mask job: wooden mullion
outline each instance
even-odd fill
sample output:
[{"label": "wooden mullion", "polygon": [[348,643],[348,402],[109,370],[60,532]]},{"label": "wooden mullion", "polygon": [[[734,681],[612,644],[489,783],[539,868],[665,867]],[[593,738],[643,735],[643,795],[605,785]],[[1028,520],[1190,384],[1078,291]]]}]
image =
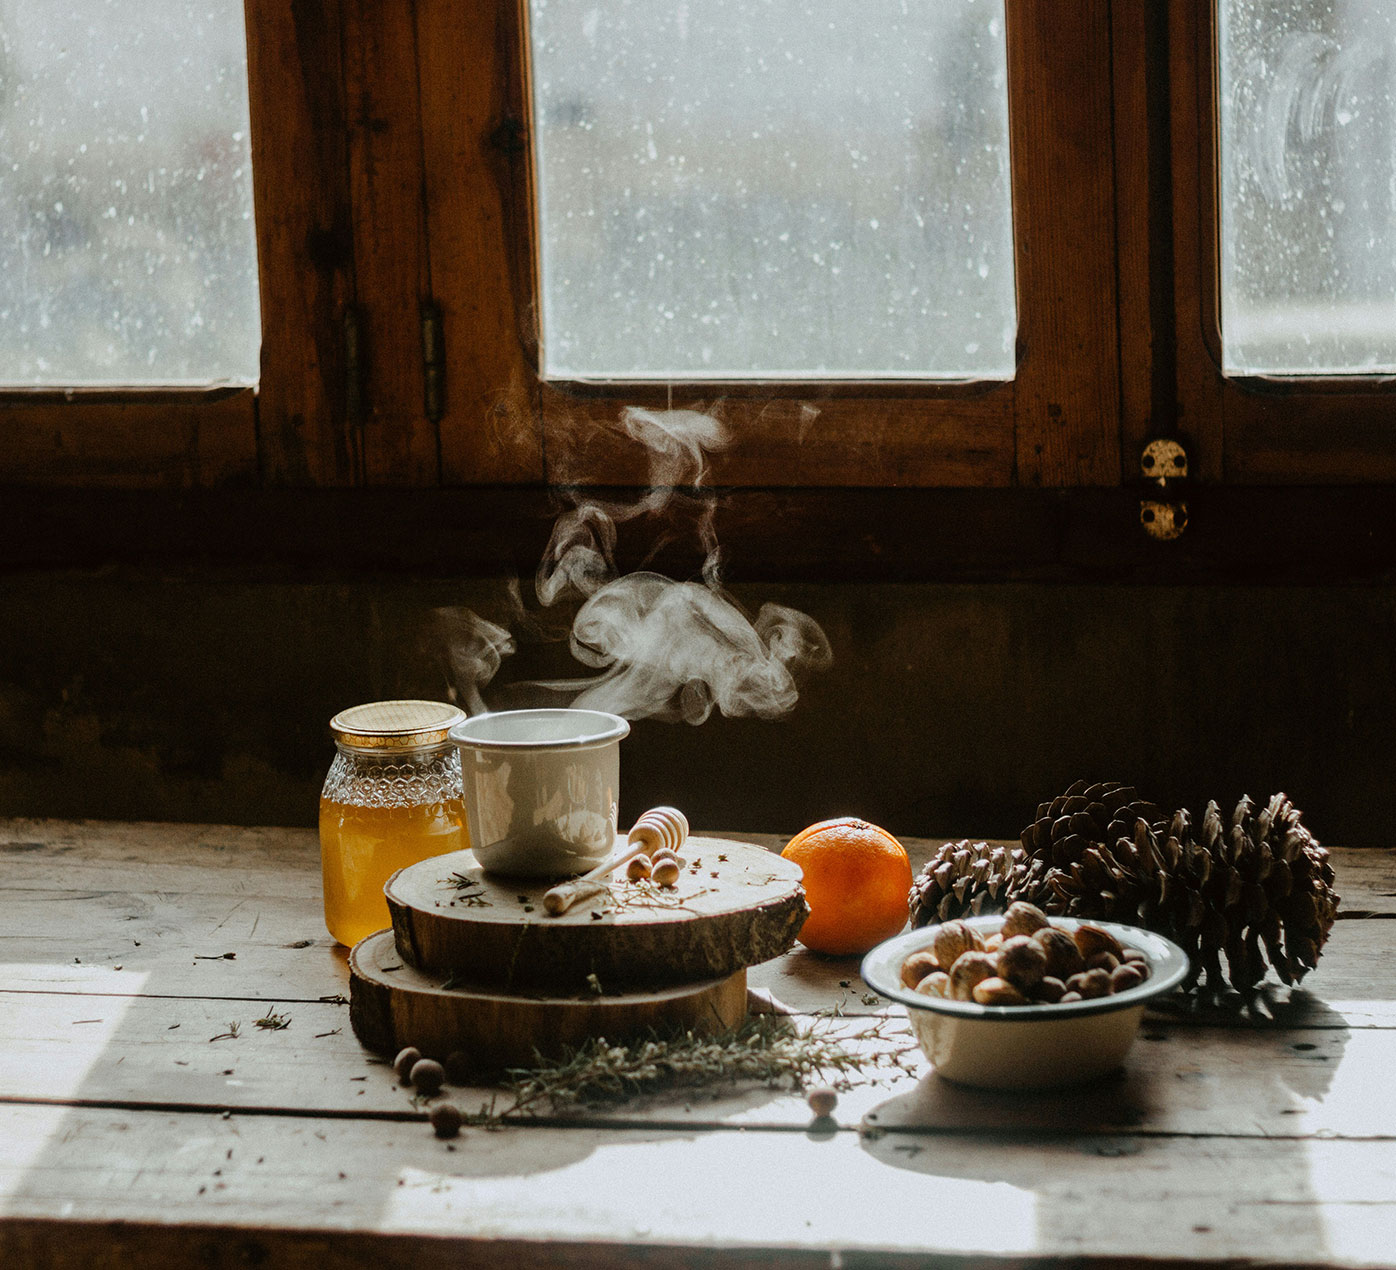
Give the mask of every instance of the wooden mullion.
[{"label": "wooden mullion", "polygon": [[377,0],[349,0],[343,5],[345,93],[355,271],[355,306],[362,363],[364,475],[370,485],[434,486],[439,479],[437,434],[424,412],[420,306],[428,270],[422,198],[424,177],[414,4],[384,4]]},{"label": "wooden mullion", "polygon": [[1015,394],[1018,481],[1029,486],[1116,485],[1120,479],[1118,346],[1116,301],[1113,142],[1111,133],[1110,8],[1108,0],[1007,0],[1008,72],[1012,130],[1015,234],[1017,241],[1020,362]]},{"label": "wooden mullion", "polygon": [[454,0],[418,0],[416,7],[428,252],[434,289],[443,314],[447,367],[445,413],[440,424],[442,479],[447,484],[539,482],[543,477],[537,382],[526,343],[531,326],[531,205],[522,69],[520,0],[489,0],[464,7]]},{"label": "wooden mullion", "polygon": [[357,435],[346,420],[343,312],[353,286],[352,240],[344,156],[344,116],[339,7],[333,0],[246,0],[254,194],[262,310],[262,361],[257,414],[262,473],[269,484],[348,485],[361,480],[362,458]]},{"label": "wooden mullion", "polygon": [[1191,441],[1191,479],[1218,482],[1224,477],[1225,438],[1222,396],[1224,385],[1211,341],[1216,320],[1214,142],[1212,122],[1213,0],[1169,0],[1169,63],[1172,157],[1178,426]]}]

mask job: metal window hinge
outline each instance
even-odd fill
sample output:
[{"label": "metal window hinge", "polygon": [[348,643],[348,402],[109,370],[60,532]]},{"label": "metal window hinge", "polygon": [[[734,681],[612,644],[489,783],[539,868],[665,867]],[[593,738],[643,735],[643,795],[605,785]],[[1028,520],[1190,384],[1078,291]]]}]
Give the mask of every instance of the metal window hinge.
[{"label": "metal window hinge", "polygon": [[1175,438],[1156,438],[1146,443],[1141,454],[1140,469],[1146,488],[1140,503],[1140,522],[1146,533],[1155,540],[1165,541],[1179,538],[1188,525],[1188,506],[1184,496],[1189,474],[1189,459],[1183,444]]},{"label": "metal window hinge", "polygon": [[424,414],[431,423],[438,423],[445,414],[446,360],[442,312],[440,306],[433,300],[428,299],[421,302],[420,309],[421,338],[423,365]]}]

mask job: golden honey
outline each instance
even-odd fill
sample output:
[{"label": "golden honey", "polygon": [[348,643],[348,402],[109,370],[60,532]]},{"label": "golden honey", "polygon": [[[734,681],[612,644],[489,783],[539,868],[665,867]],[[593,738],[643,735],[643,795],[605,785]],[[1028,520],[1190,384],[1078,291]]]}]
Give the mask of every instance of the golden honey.
[{"label": "golden honey", "polygon": [[449,728],[466,716],[458,708],[442,703],[412,700],[376,702],[342,711],[331,722],[337,753],[321,792],[319,819],[325,923],[331,935],[346,947],[391,924],[382,886],[395,871],[429,857],[460,850],[470,845],[464,823],[460,757],[448,738]]},{"label": "golden honey", "polygon": [[319,815],[325,921],[330,934],[346,947],[389,925],[390,919],[383,891],[384,883],[395,871],[426,858],[466,848],[469,844],[459,798],[406,807],[375,807],[357,806],[322,798]]}]

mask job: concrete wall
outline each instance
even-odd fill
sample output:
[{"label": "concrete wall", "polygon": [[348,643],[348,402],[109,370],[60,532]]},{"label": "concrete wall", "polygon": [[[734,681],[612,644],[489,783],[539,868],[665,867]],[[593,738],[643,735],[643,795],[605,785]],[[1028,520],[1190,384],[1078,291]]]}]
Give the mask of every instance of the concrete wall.
[{"label": "concrete wall", "polygon": [[[701,727],[641,721],[623,747],[624,816],[664,800],[683,806],[700,827],[790,832],[819,817],[856,812],[903,834],[1013,836],[1042,800],[1079,776],[1128,780],[1159,801],[1193,806],[1286,789],[1321,840],[1343,845],[1391,845],[1387,801],[1396,746],[1396,591],[1389,587],[1179,587],[925,584],[750,585],[734,592],[751,611],[770,600],[810,612],[833,644],[833,667],[809,679],[796,711],[782,722],[714,718]],[[431,612],[439,605],[463,605],[505,621],[511,605],[503,582],[384,579],[344,581],[149,573],[123,568],[91,573],[37,571],[0,577],[0,814],[312,824],[318,787],[332,752],[325,722],[342,706],[389,696],[443,696],[446,681]],[[576,673],[562,645],[525,642],[501,679]]]}]

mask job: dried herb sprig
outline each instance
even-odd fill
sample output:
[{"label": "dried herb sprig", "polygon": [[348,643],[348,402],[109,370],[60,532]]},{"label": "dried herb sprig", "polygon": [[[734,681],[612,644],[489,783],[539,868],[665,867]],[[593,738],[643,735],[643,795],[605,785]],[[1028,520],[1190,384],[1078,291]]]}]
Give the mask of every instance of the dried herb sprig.
[{"label": "dried herb sprig", "polygon": [[266,1030],[282,1030],[288,1028],[292,1020],[290,1015],[276,1013],[273,1009],[265,1016],[255,1020],[255,1027]]},{"label": "dried herb sprig", "polygon": [[610,908],[614,910],[629,908],[654,909],[695,912],[687,906],[691,901],[702,895],[710,893],[714,888],[705,888],[683,895],[675,888],[661,886],[647,879],[638,879],[612,883],[606,887]]},{"label": "dried herb sprig", "polygon": [[907,1071],[904,1060],[917,1049],[909,1033],[897,1037],[889,1034],[890,1019],[879,1019],[856,1033],[839,1033],[827,1026],[803,1026],[783,1015],[754,1015],[726,1033],[711,1037],[685,1033],[673,1039],[657,1037],[624,1045],[612,1044],[602,1038],[591,1040],[564,1059],[531,1069],[512,1069],[506,1074],[505,1091],[513,1100],[501,1110],[491,1106],[472,1119],[477,1123],[496,1124],[523,1111],[543,1106],[552,1111],[601,1106],[641,1094],[670,1089],[749,1081],[775,1085],[787,1083],[798,1089],[816,1079],[845,1090],[892,1069]]},{"label": "dried herb sprig", "polygon": [[485,894],[481,883],[468,875],[457,871],[450,874],[443,884],[450,886],[457,892],[457,899],[464,901],[468,907],[488,907],[493,905]]}]

